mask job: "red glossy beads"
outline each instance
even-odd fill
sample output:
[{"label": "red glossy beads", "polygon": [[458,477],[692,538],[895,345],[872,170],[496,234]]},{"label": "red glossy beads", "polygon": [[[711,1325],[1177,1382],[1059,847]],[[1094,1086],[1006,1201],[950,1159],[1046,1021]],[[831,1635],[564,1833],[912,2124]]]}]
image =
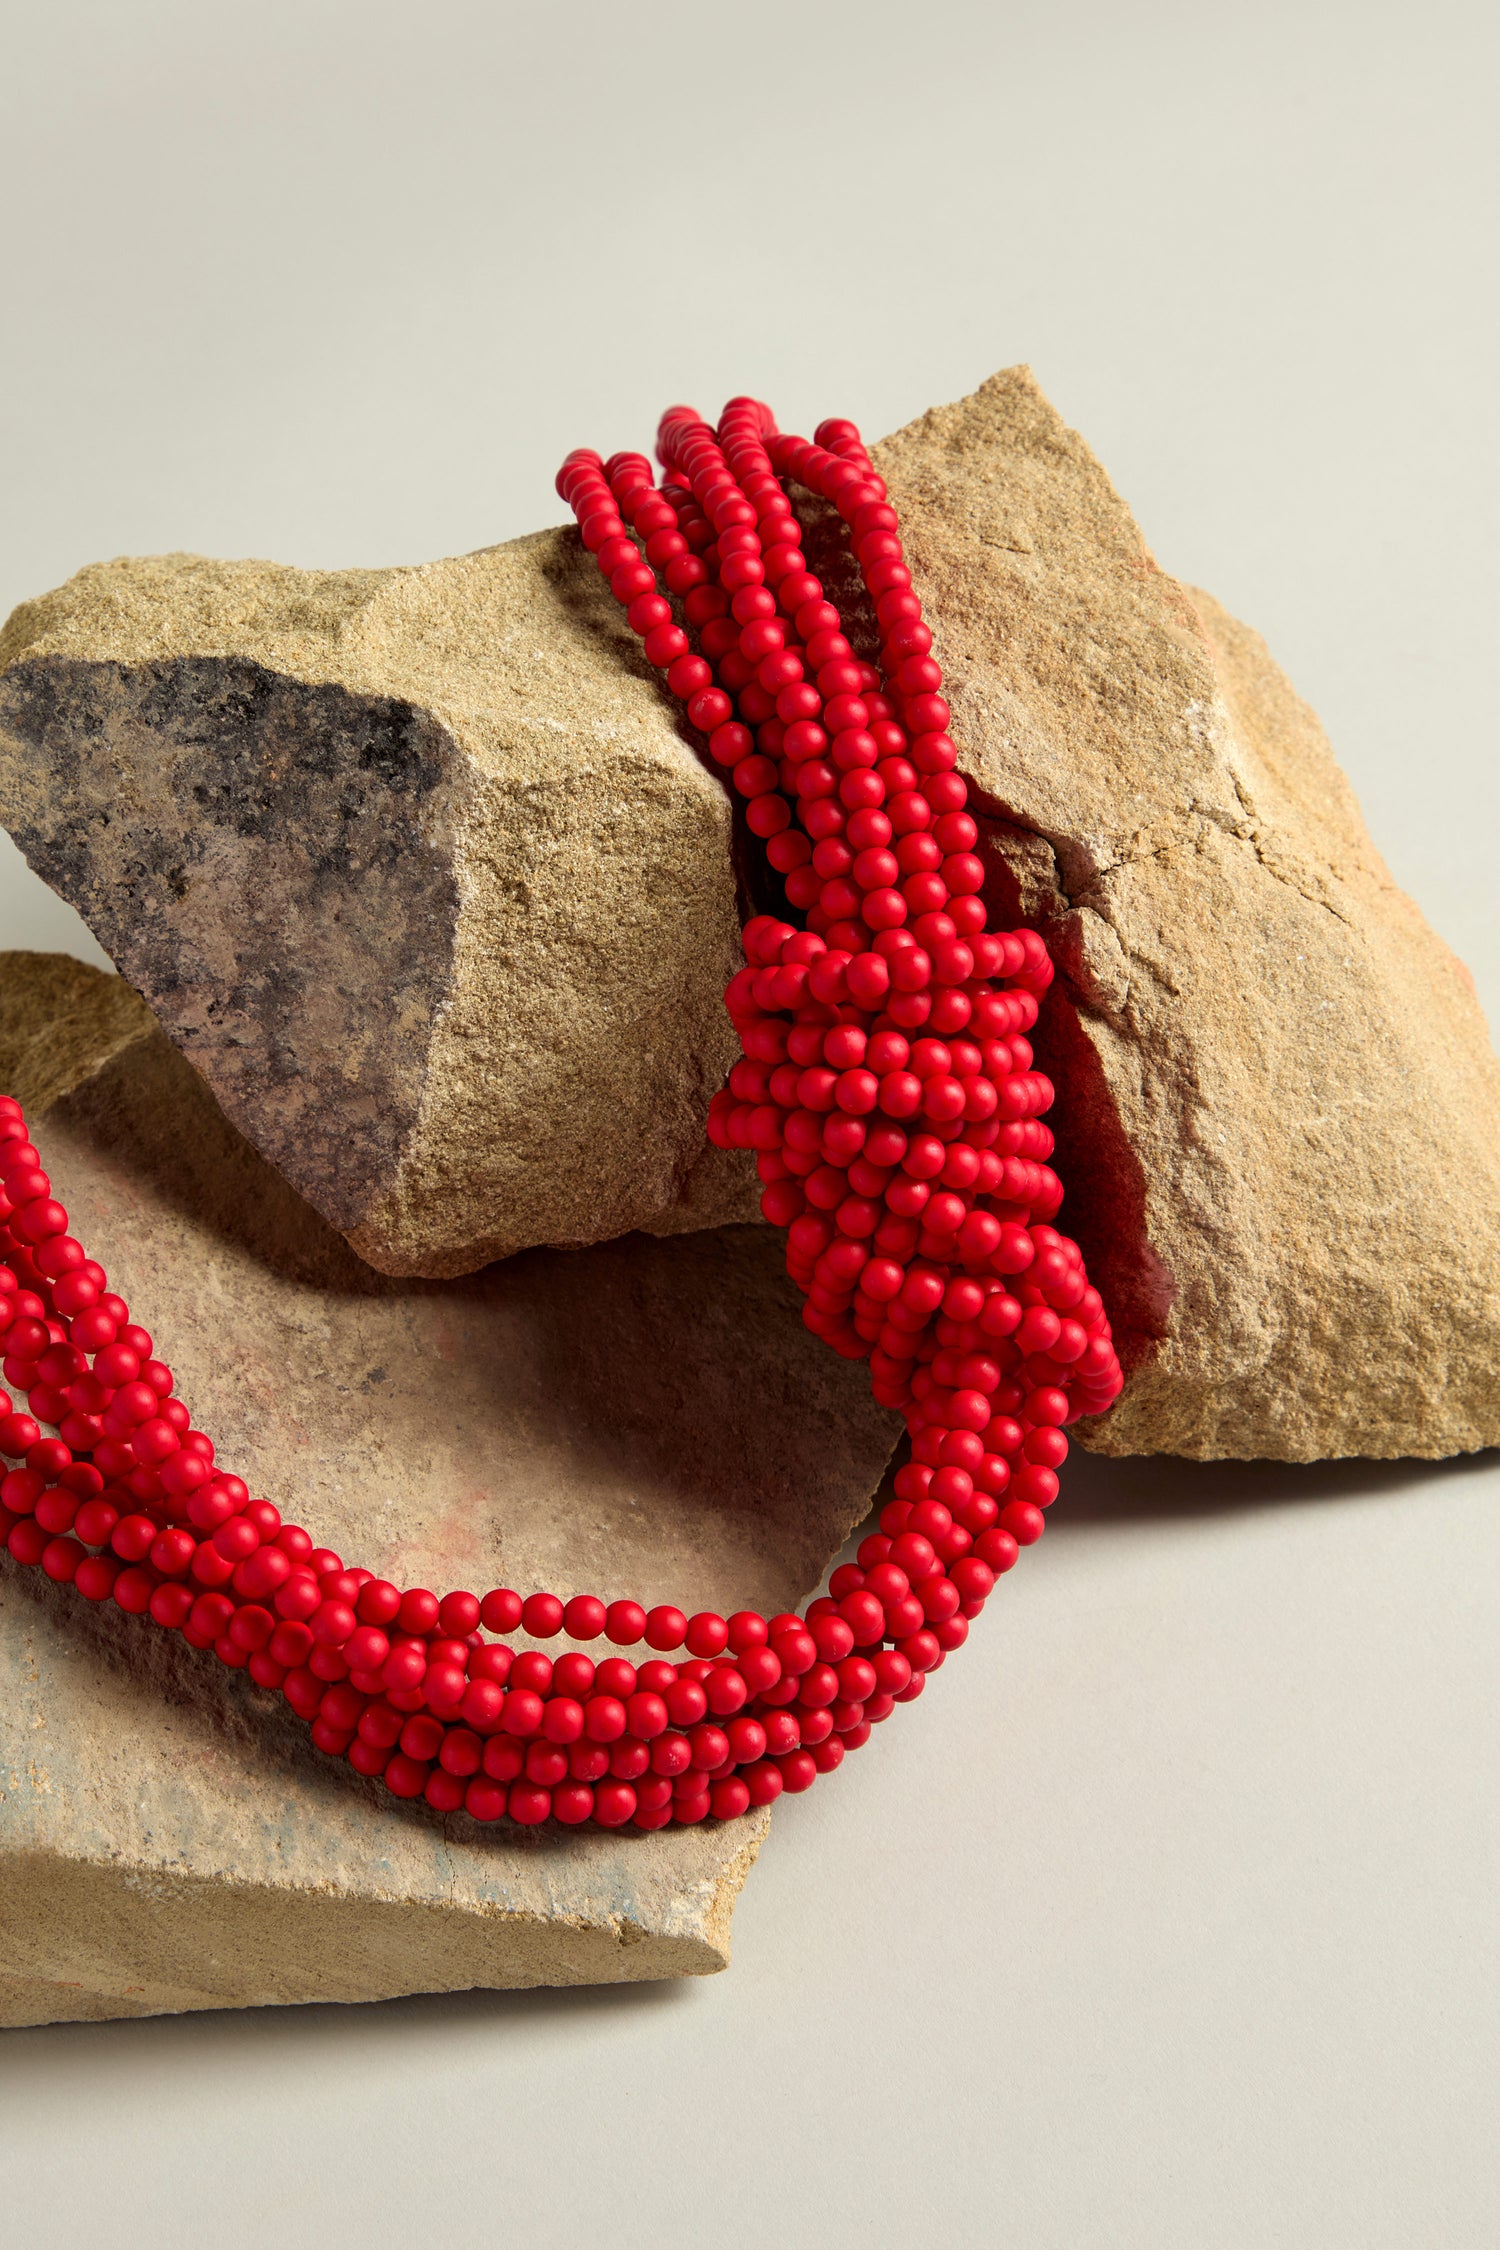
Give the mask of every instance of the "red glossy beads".
[{"label": "red glossy beads", "polygon": [[[0,1097],[0,1347],[6,1384],[28,1404],[0,1411],[0,1536],[16,1561],[170,1630],[285,1696],[321,1748],[403,1796],[478,1818],[649,1829],[738,1816],[829,1773],[964,1640],[997,1579],[1042,1532],[1074,1419],[1112,1404],[1123,1382],[1104,1309],[1075,1245],[1053,1227],[1062,1196],[1044,1116],[1054,1094],[1027,1041],[1053,969],[1034,931],[989,931],[982,861],[933,651],[887,492],[851,423],[825,422],[812,442],[783,435],[757,401],[734,399],[715,430],[686,408],[670,409],[659,430],[660,486],[642,455],[570,454],[557,485],[652,664],[688,712],[798,918],[755,917],[725,1001],[743,1052],[708,1112],[710,1139],[755,1152],[765,1217],[783,1230],[806,1325],[844,1357],[868,1359],[875,1398],[905,1415],[912,1446],[876,1532],[801,1616],[696,1613],[580,1594],[404,1590],[344,1562],[222,1467],[127,1305],[72,1236],[16,1102]],[[858,592],[842,613],[811,569],[793,490],[812,496],[817,549]],[[596,1649],[552,1655],[484,1637],[516,1633]]]}]

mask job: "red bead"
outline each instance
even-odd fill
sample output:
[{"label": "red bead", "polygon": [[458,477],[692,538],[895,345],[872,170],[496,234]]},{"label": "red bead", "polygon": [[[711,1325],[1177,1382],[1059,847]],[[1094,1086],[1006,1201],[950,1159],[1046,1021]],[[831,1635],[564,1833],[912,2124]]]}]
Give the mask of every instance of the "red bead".
[{"label": "red bead", "polygon": [[751,1799],[750,1792],[744,1780],[737,1776],[723,1778],[713,1783],[710,1790],[710,1806],[713,1817],[720,1819],[732,1819],[740,1817],[750,1807]]},{"label": "red bead", "polygon": [[[541,1726],[544,1710],[543,1698],[532,1690],[521,1688],[506,1693],[502,1722],[505,1733],[524,1739],[534,1735]],[[432,1700],[431,1676],[429,1672],[429,1700]]]},{"label": "red bead", "polygon": [[545,1820],[551,1809],[551,1796],[549,1790],[527,1781],[518,1781],[511,1784],[506,1807],[511,1819],[524,1825],[536,1825]]},{"label": "red bead", "polygon": [[529,1596],[523,1604],[521,1622],[523,1629],[537,1638],[548,1638],[557,1634],[562,1628],[564,1617],[564,1606],[557,1596],[539,1591]]},{"label": "red bead", "polygon": [[77,1590],[91,1601],[101,1601],[109,1596],[120,1567],[118,1563],[108,1557],[86,1555],[78,1564],[74,1580]]},{"label": "red bead", "polygon": [[713,1668],[705,1684],[705,1692],[708,1709],[717,1716],[724,1717],[731,1716],[742,1709],[749,1696],[749,1688],[742,1672],[734,1665],[721,1665]]},{"label": "red bead", "polygon": [[817,1660],[817,1645],[813,1635],[797,1622],[787,1628],[773,1633],[770,1649],[778,1661],[781,1674],[795,1676],[806,1673]]},{"label": "red bead", "polygon": [[758,1694],[775,1687],[782,1677],[781,1661],[777,1654],[767,1647],[755,1647],[746,1650],[741,1656],[737,1667],[751,1694]]},{"label": "red bead", "polygon": [[87,1557],[81,1542],[70,1536],[53,1537],[43,1548],[40,1559],[42,1567],[47,1576],[60,1583],[72,1583],[79,1566]]},{"label": "red bead", "polygon": [[549,1790],[568,1778],[568,1758],[566,1750],[544,1739],[537,1739],[529,1743],[525,1754],[524,1780]]},{"label": "red bead", "polygon": [[646,1613],[637,1602],[620,1600],[610,1604],[606,1614],[605,1631],[608,1638],[617,1645],[630,1646],[639,1641],[645,1632]]},{"label": "red bead", "polygon": [[546,1703],[543,1716],[543,1731],[548,1741],[558,1745],[571,1744],[580,1738],[584,1729],[585,1714],[583,1705],[575,1699],[567,1696],[557,1696]]},{"label": "red bead", "polygon": [[438,1612],[438,1621],[444,1634],[454,1637],[462,1637],[477,1629],[481,1615],[481,1604],[473,1594],[466,1592],[451,1592],[441,1600]]},{"label": "red bead", "polygon": [[681,1727],[692,1726],[703,1718],[708,1707],[706,1689],[700,1681],[687,1677],[678,1677],[663,1690],[671,1724]]},{"label": "red bead", "polygon": [[686,1633],[688,1620],[682,1611],[670,1606],[657,1606],[647,1614],[644,1627],[644,1637],[648,1645],[656,1649],[665,1650],[681,1646]]},{"label": "red bead", "polygon": [[430,1632],[438,1621],[439,1605],[437,1597],[426,1589],[412,1589],[403,1595],[398,1615],[398,1621],[403,1632],[414,1634],[425,1634]]},{"label": "red bead", "polygon": [[174,1528],[165,1531],[155,1538],[150,1549],[150,1559],[154,1568],[168,1576],[177,1576],[186,1572],[196,1551],[196,1541],[186,1529]]},{"label": "red bead", "polygon": [[668,1711],[664,1700],[657,1694],[639,1691],[628,1699],[626,1706],[627,1723],[630,1734],[640,1740],[649,1741],[664,1731],[668,1723]]},{"label": "red bead", "polygon": [[387,1581],[372,1578],[361,1587],[355,1606],[360,1620],[367,1625],[383,1627],[393,1622],[399,1611],[401,1597],[397,1589]]},{"label": "red bead", "polygon": [[618,1740],[626,1732],[627,1714],[625,1703],[613,1694],[597,1694],[586,1701],[584,1713],[585,1731],[591,1741],[598,1743],[608,1743]]},{"label": "red bead", "polygon": [[467,1667],[471,1679],[482,1679],[502,1686],[510,1676],[515,1659],[513,1650],[502,1644],[483,1644],[469,1649]]},{"label": "red bead", "polygon": [[[1008,1502],[1001,1510],[997,1529],[1000,1533],[1009,1535],[1016,1544],[1026,1546],[1040,1538],[1045,1528],[1045,1518],[1041,1509],[1035,1504],[1022,1500]],[[981,1542],[979,1550],[986,1561],[998,1568],[985,1544]],[[994,1532],[984,1535],[987,1541],[996,1538]]]},{"label": "red bead", "polygon": [[745,1768],[743,1779],[751,1806],[762,1806],[773,1802],[782,1792],[784,1784],[782,1773],[777,1765],[767,1758]]},{"label": "red bead", "polygon": [[72,1464],[71,1449],[59,1439],[42,1438],[29,1449],[26,1458],[28,1468],[48,1479],[60,1478]]},{"label": "red bead", "polygon": [[629,1783],[612,1780],[599,1784],[594,1791],[593,1817],[598,1825],[606,1827],[620,1827],[632,1819],[636,1810],[636,1790]]},{"label": "red bead", "polygon": [[384,1771],[386,1787],[399,1797],[411,1799],[421,1795],[429,1773],[426,1765],[399,1751],[389,1759]]},{"label": "red bead", "polygon": [[315,1642],[330,1648],[342,1647],[355,1630],[356,1622],[354,1611],[347,1603],[335,1601],[323,1601],[307,1619]]},{"label": "red bead", "polygon": [[494,1680],[478,1678],[470,1680],[464,1689],[459,1706],[460,1715],[467,1724],[483,1733],[492,1732],[501,1722],[506,1699],[505,1690]]},{"label": "red bead", "polygon": [[799,1748],[780,1758],[776,1761],[783,1789],[790,1793],[800,1793],[810,1787],[817,1776],[818,1768],[813,1755],[808,1750]]},{"label": "red bead", "polygon": [[838,1663],[850,1654],[854,1644],[854,1634],[848,1621],[841,1615],[836,1613],[819,1616],[811,1629],[819,1658],[825,1663]]},{"label": "red bead", "polygon": [[464,1807],[471,1817],[481,1822],[491,1822],[502,1817],[506,1809],[507,1791],[505,1786],[483,1775],[479,1775],[469,1781],[464,1796]]},{"label": "red bead", "polygon": [[508,1783],[521,1775],[524,1767],[525,1753],[516,1739],[497,1734],[485,1742],[482,1765],[485,1776],[497,1782]]},{"label": "red bead", "polygon": [[1039,1427],[1032,1430],[1024,1440],[1023,1451],[1027,1462],[1054,1470],[1066,1459],[1069,1448],[1068,1439],[1059,1427]]},{"label": "red bead", "polygon": [[1040,1511],[1050,1505],[1057,1495],[1060,1484],[1055,1471],[1048,1467],[1027,1462],[1014,1472],[1010,1488],[1014,1498],[1013,1504],[1030,1504]]},{"label": "red bead", "polygon": [[855,1646],[867,1646],[879,1640],[884,1630],[884,1612],[881,1602],[869,1592],[861,1590],[844,1597],[840,1603],[840,1614],[849,1623]]},{"label": "red bead", "polygon": [[592,1659],[580,1653],[568,1652],[557,1659],[553,1666],[551,1685],[554,1693],[576,1699],[586,1698],[592,1692],[596,1677],[596,1668]]},{"label": "red bead", "polygon": [[581,1640],[595,1640],[605,1631],[607,1615],[606,1605],[596,1597],[580,1595],[569,1600],[564,1609],[562,1622],[563,1628],[570,1637]]},{"label": "red bead", "polygon": [[893,1540],[887,1565],[871,1576],[883,1578],[886,1570],[896,1570],[904,1573],[909,1581],[916,1582],[925,1578],[937,1568],[936,1556],[930,1542],[920,1534],[907,1532]]}]

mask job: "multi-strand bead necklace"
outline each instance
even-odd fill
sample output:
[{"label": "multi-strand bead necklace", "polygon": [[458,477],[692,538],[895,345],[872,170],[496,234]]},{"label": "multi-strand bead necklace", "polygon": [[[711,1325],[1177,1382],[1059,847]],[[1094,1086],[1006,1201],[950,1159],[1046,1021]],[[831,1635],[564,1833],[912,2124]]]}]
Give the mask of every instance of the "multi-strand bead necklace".
[{"label": "multi-strand bead necklace", "polygon": [[[1042,1532],[1073,1418],[1107,1408],[1123,1382],[1104,1309],[1075,1245],[1051,1226],[1062,1198],[1043,1115],[1053,1096],[1026,1040],[1053,969],[1036,933],[988,931],[980,857],[932,647],[884,485],[850,422],[823,423],[813,443],[780,434],[764,406],[737,398],[714,431],[689,409],[671,409],[659,430],[660,486],[643,456],[571,454],[557,480],[602,574],[732,790],[802,926],[760,914],[744,930],[746,961],[725,995],[744,1052],[707,1117],[715,1145],[755,1151],[765,1217],[783,1230],[806,1325],[846,1358],[868,1357],[875,1398],[904,1413],[912,1444],[879,1525],[802,1615],[712,1614],[545,1592],[405,1590],[341,1559],[218,1464],[146,1332],[70,1232],[16,1102],[0,1099],[0,1324],[6,1381],[28,1404],[0,1414],[0,1534],[15,1560],[181,1636],[287,1698],[322,1750],[445,1813],[644,1829],[736,1816],[831,1771],[964,1640],[997,1579]],[[789,486],[814,497],[839,570],[856,567],[862,590],[844,617],[809,568]],[[653,1651],[645,1660],[508,1646],[516,1634]]]}]

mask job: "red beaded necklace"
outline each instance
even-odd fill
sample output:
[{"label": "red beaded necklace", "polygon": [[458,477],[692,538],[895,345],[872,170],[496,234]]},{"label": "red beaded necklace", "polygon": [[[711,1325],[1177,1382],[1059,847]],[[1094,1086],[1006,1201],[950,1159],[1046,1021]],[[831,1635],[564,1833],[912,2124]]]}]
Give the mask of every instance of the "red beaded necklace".
[{"label": "red beaded necklace", "polygon": [[[69,1231],[15,1101],[0,1098],[0,1317],[6,1381],[30,1406],[0,1415],[0,1452],[24,1462],[0,1481],[0,1533],[15,1560],[182,1636],[287,1698],[323,1750],[444,1813],[644,1829],[736,1816],[831,1771],[962,1642],[996,1580],[1041,1533],[1074,1417],[1107,1408],[1123,1384],[1107,1318],[1076,1246],[1051,1227],[1062,1197],[1042,1116],[1053,1097],[1026,1041],[1053,968],[1035,932],[988,932],[980,862],[936,664],[884,484],[849,421],[824,422],[814,443],[781,434],[760,403],[734,399],[715,430],[681,407],[659,429],[660,487],[642,455],[570,454],[557,485],[645,651],[728,777],[802,927],[761,914],[725,1000],[744,1052],[707,1116],[715,1145],[755,1150],[765,1218],[787,1231],[787,1271],[805,1298],[803,1321],[843,1356],[869,1358],[874,1396],[905,1415],[912,1447],[875,1533],[802,1615],[696,1614],[580,1595],[406,1591],[344,1562],[218,1465],[142,1327]],[[807,559],[789,484],[823,502],[824,529],[857,568],[880,662],[863,661]],[[479,1629],[660,1651],[645,1662],[514,1649]]]}]

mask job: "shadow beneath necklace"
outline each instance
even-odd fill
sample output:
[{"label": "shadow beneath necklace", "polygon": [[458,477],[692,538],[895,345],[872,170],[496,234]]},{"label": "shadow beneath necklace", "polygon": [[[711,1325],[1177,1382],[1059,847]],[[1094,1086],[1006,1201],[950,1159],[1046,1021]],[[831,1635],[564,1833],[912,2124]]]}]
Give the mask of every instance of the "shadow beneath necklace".
[{"label": "shadow beneath necklace", "polygon": [[724,1227],[660,1239],[636,1234],[583,1249],[537,1248],[453,1281],[390,1277],[367,1266],[230,1124],[192,1067],[155,1030],[111,1059],[43,1116],[36,1128],[78,1233],[120,1286],[178,1375],[178,1389],[230,1465],[323,1543],[403,1584],[579,1588],[723,1610],[787,1607],[815,1586],[830,1554],[865,1507],[899,1432],[899,1420],[872,1402],[863,1370],[830,1355],[802,1325],[778,1238],[764,1226]]}]

